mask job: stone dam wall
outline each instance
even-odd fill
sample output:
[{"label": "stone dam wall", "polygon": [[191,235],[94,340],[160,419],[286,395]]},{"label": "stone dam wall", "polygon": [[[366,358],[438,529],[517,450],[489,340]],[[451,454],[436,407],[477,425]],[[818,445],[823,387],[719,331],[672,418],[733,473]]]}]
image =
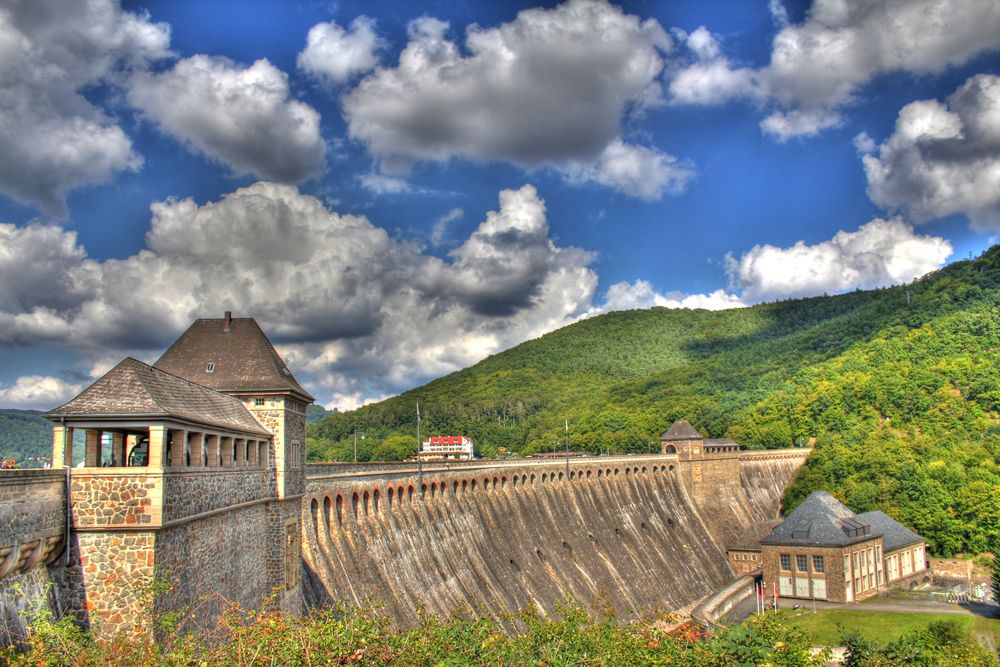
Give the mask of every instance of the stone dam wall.
[{"label": "stone dam wall", "polygon": [[754,523],[779,515],[781,494],[807,456],[806,450],[775,452],[745,452],[698,461],[682,461],[670,456],[603,457],[581,460],[456,465],[425,470],[423,501],[413,469],[310,468],[302,508],[307,602],[314,605],[334,600],[379,604],[403,626],[414,623],[420,609],[443,614],[467,608],[494,617],[532,605],[549,614],[569,596],[595,610],[612,607],[621,618],[687,609],[734,578],[725,556],[726,543]]}]

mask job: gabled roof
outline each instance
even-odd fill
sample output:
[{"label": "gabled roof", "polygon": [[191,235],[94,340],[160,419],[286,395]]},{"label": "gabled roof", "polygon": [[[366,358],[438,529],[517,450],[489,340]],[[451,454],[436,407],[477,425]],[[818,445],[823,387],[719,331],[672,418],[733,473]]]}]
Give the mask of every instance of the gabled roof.
[{"label": "gabled roof", "polygon": [[290,392],[309,403],[315,399],[300,386],[254,318],[231,318],[227,312],[227,318],[197,319],[156,362],[154,367],[222,392]]},{"label": "gabled roof", "polygon": [[883,552],[887,553],[903,547],[925,541],[925,539],[881,511],[875,511],[863,513],[857,516],[872,526],[872,531],[883,534]]},{"label": "gabled roof", "polygon": [[48,419],[63,417],[120,418],[124,417],[147,418],[175,418],[208,426],[269,436],[270,432],[258,423],[240,400],[176,376],[129,357],[124,360],[66,404],[45,414]]},{"label": "gabled roof", "polygon": [[872,539],[882,534],[872,529],[868,523],[860,518],[826,491],[816,491],[811,494],[780,524],[760,543],[764,544],[816,546],[843,546]]},{"label": "gabled roof", "polygon": [[700,433],[686,420],[677,420],[672,425],[668,431],[661,436],[661,440],[688,440],[703,439],[704,436]]}]

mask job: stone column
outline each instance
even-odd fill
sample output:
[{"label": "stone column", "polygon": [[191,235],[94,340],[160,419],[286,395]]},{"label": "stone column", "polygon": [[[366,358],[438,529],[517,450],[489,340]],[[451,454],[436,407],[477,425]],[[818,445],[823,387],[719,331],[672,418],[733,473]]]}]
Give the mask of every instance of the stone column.
[{"label": "stone column", "polygon": [[52,467],[57,468],[72,467],[74,428],[56,424],[53,429]]},{"label": "stone column", "polygon": [[190,433],[189,435],[191,448],[191,465],[195,467],[204,467],[204,458],[203,454],[205,445],[205,434],[201,433]]},{"label": "stone column", "polygon": [[162,425],[153,425],[149,427],[149,446],[148,450],[149,456],[148,466],[152,468],[164,468],[166,444],[168,435],[166,427]]},{"label": "stone column", "polygon": [[185,457],[187,442],[187,431],[182,429],[172,429],[169,431],[171,440],[170,453],[170,460],[168,465],[172,467],[181,467],[185,465]]},{"label": "stone column", "polygon": [[259,466],[266,469],[269,464],[268,441],[263,442],[259,443],[258,450],[258,462]]},{"label": "stone column", "polygon": [[85,462],[85,467],[97,467],[101,465],[102,454],[101,449],[101,443],[102,433],[100,430],[86,429],[85,433],[86,437]]},{"label": "stone column", "polygon": [[117,467],[126,466],[125,455],[125,436],[121,433],[112,433],[112,465]]},{"label": "stone column", "polygon": [[253,440],[247,442],[248,464],[249,466],[253,467],[257,465],[258,453],[258,442]]},{"label": "stone column", "polygon": [[205,446],[207,450],[208,467],[219,467],[219,449],[220,439],[218,435],[205,435]]},{"label": "stone column", "polygon": [[246,453],[247,441],[243,438],[237,438],[235,441],[235,457],[234,465],[238,467],[242,467],[246,465]]},{"label": "stone column", "polygon": [[232,437],[220,436],[220,442],[222,450],[222,467],[232,467],[234,464],[233,458],[234,450],[234,440]]}]

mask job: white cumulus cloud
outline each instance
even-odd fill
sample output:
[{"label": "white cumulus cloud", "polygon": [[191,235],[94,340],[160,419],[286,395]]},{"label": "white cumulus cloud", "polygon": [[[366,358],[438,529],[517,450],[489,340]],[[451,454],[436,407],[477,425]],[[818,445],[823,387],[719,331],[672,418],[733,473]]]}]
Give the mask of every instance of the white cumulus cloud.
[{"label": "white cumulus cloud", "polygon": [[769,7],[780,29],[773,41],[769,65],[754,69],[735,67],[704,34],[686,42],[692,62],[671,72],[670,92],[674,103],[717,104],[736,98],[747,98],[773,109],[762,123],[762,130],[781,141],[800,136],[810,136],[842,123],[842,110],[854,102],[866,84],[887,72],[938,73],[950,66],[960,65],[979,53],[1000,48],[1000,4],[992,0],[815,0],[801,23],[788,25],[788,16],[780,2],[771,1]]},{"label": "white cumulus cloud", "polygon": [[373,70],[379,64],[378,51],[384,45],[376,33],[374,20],[360,15],[351,22],[350,29],[345,29],[334,22],[322,22],[312,27],[308,32],[306,48],[298,55],[297,64],[299,68],[316,79],[328,85],[341,85],[355,75]]},{"label": "white cumulus cloud", "polygon": [[52,0],[5,3],[0,11],[0,192],[56,216],[65,215],[65,194],[78,187],[107,181],[118,171],[139,169],[143,159],[134,151],[131,140],[105,109],[88,100],[81,92],[88,87],[119,84],[123,71],[144,67],[148,62],[168,56],[170,33],[167,24],[149,22],[148,15],[122,11],[118,3],[111,0],[69,3]]},{"label": "white cumulus cloud", "polygon": [[921,100],[906,105],[899,113],[893,134],[878,147],[866,134],[855,142],[864,153],[863,162],[868,182],[868,194],[874,203],[891,210],[902,210],[919,222],[959,213],[967,215],[975,227],[982,230],[1000,230],[1000,76],[982,74],[971,77],[943,103],[936,100]]},{"label": "white cumulus cloud", "polygon": [[[89,260],[73,234],[52,226],[0,227],[10,253],[0,252],[0,281],[27,269],[25,286],[0,298],[0,342],[12,346],[55,340],[82,350],[96,370],[104,365],[110,351],[160,350],[196,318],[218,316],[225,310],[257,318],[324,402],[340,405],[355,396],[378,397],[471,364],[493,353],[571,322],[588,309],[598,280],[588,265],[594,257],[580,249],[555,245],[549,237],[544,203],[532,185],[500,192],[500,205],[444,260],[423,253],[418,246],[395,239],[363,217],[339,214],[292,186],[261,182],[200,206],[190,199],[155,202],[145,249],[131,257],[101,261]],[[47,270],[31,273],[33,260],[46,262]]]},{"label": "white cumulus cloud", "polygon": [[639,309],[647,309],[653,307],[718,310],[745,307],[745,303],[737,296],[720,289],[707,294],[684,294],[675,290],[664,294],[658,292],[650,282],[641,279],[630,283],[626,281],[613,284],[608,288],[603,306],[592,310],[590,314],[599,314],[613,311]]},{"label": "white cumulus cloud", "polygon": [[913,228],[898,218],[888,220],[875,219],[863,225],[855,232],[840,231],[831,239],[810,246],[802,241],[785,248],[768,245],[757,245],[737,259],[731,255],[727,256],[727,269],[732,285],[747,303],[838,292],[858,288],[865,289],[904,283],[941,267],[954,249],[944,238],[915,234]]},{"label": "white cumulus cloud", "polygon": [[[468,27],[465,36],[465,53],[447,36],[449,25],[428,16],[415,20],[409,26],[409,42],[400,54],[398,66],[378,68],[342,97],[350,137],[363,143],[383,163],[448,160],[454,158],[507,161],[526,168],[548,167],[564,172],[573,182],[590,181],[647,199],[681,189],[684,179],[676,177],[675,159],[652,148],[625,145],[621,139],[621,122],[632,111],[650,107],[659,96],[658,76],[665,65],[661,54],[670,47],[670,39],[655,20],[642,21],[603,0],[571,0],[554,8],[522,10],[513,21],[494,28]],[[652,184],[638,182],[636,172]]]},{"label": "white cumulus cloud", "polygon": [[320,173],[325,168],[325,145],[320,135],[318,112],[307,104],[289,98],[288,76],[264,58],[246,68],[224,58],[196,55],[177,62],[170,70],[160,73],[139,72],[132,80],[128,99],[164,130],[194,149],[230,167],[236,172],[284,182],[300,182]]},{"label": "white cumulus cloud", "polygon": [[79,384],[70,384],[59,378],[48,376],[29,375],[18,377],[13,385],[9,386],[0,385],[0,405],[21,409],[35,409],[48,410],[59,406],[72,398],[82,390],[83,386]]}]

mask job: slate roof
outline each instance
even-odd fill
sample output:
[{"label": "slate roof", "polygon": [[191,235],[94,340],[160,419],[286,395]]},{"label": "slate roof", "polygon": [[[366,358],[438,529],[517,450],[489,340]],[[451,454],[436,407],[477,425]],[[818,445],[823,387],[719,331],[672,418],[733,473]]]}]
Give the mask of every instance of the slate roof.
[{"label": "slate roof", "polygon": [[872,531],[883,534],[883,551],[887,553],[910,545],[926,541],[923,537],[919,535],[881,511],[873,511],[859,514],[858,517],[872,526]]},{"label": "slate roof", "polygon": [[661,440],[690,440],[703,439],[704,436],[700,433],[686,420],[676,420],[669,429],[661,436]]},{"label": "slate roof", "polygon": [[782,519],[771,519],[752,524],[749,529],[732,538],[727,544],[727,549],[745,551],[761,551],[761,541],[769,535],[777,525],[781,523]]},{"label": "slate roof", "polygon": [[[156,368],[222,392],[252,392],[267,391],[290,392],[309,403],[315,399],[300,386],[254,318],[227,318],[197,319],[165,353],[153,364]],[[212,371],[207,370],[212,363]]]},{"label": "slate roof", "polygon": [[55,420],[60,417],[149,418],[176,418],[204,425],[269,436],[270,432],[260,425],[242,403],[237,399],[171,374],[130,357],[124,360],[67,403],[45,414],[47,418]]},{"label": "slate roof", "polygon": [[704,444],[707,445],[734,445],[738,446],[738,443],[734,440],[730,438],[718,438],[716,439],[705,439]]},{"label": "slate roof", "polygon": [[826,491],[815,491],[763,540],[761,544],[813,546],[843,546],[871,539],[880,535],[869,523],[860,518]]}]

